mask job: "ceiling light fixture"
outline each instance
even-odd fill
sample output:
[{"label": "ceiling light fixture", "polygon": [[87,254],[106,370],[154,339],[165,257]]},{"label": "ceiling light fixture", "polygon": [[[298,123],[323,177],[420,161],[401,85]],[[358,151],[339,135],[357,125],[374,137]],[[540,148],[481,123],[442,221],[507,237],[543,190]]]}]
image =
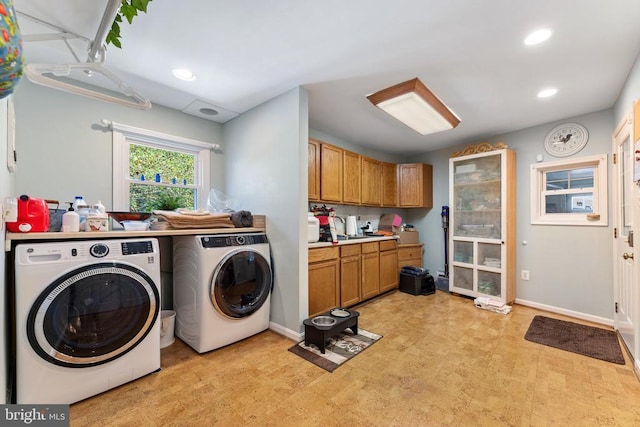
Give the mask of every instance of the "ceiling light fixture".
[{"label": "ceiling light fixture", "polygon": [[539,92],[537,95],[538,98],[547,98],[555,95],[558,91],[558,89],[554,88],[548,88]]},{"label": "ceiling light fixture", "polygon": [[529,46],[536,45],[543,42],[552,36],[552,32],[549,28],[545,28],[533,32],[528,35],[524,40],[524,44]]},{"label": "ceiling light fixture", "polygon": [[179,79],[186,81],[192,81],[196,79],[196,75],[194,73],[187,69],[173,69],[172,71],[173,75]]},{"label": "ceiling light fixture", "polygon": [[434,133],[454,128],[460,123],[460,119],[432,92],[417,78],[398,84],[367,96],[370,102],[406,125],[423,135]]}]

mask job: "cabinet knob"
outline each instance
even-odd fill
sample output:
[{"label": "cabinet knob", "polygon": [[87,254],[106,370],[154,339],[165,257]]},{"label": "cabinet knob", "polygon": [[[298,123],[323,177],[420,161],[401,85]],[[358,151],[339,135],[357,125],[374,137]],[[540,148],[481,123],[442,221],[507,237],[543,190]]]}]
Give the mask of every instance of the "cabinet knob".
[{"label": "cabinet knob", "polygon": [[623,259],[627,260],[628,259],[634,259],[634,257],[633,253],[629,254],[630,253],[624,253],[623,255]]}]

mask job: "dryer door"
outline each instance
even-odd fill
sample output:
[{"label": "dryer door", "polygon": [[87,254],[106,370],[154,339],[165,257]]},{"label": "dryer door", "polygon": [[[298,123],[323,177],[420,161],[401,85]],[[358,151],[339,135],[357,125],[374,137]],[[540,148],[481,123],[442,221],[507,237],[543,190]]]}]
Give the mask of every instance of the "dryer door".
[{"label": "dryer door", "polygon": [[56,365],[79,368],[98,365],[116,359],[131,350],[147,336],[158,317],[159,307],[159,293],[156,285],[150,277],[139,269],[126,264],[114,263],[93,264],[72,271],[54,281],[36,300],[29,313],[27,325],[27,335],[32,348],[44,359]]},{"label": "dryer door", "polygon": [[267,300],[270,294],[272,286],[272,272],[268,260],[253,248],[244,248],[229,252],[219,263],[214,272],[210,290],[211,300],[217,311],[228,318],[237,319],[249,316],[259,309]]}]

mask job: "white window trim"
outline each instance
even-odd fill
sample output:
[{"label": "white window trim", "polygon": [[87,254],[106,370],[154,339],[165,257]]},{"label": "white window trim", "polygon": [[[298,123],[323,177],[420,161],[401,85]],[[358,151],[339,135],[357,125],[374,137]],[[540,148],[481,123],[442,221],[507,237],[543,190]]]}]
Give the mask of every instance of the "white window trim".
[{"label": "white window trim", "polygon": [[196,167],[198,179],[195,185],[198,194],[197,207],[206,207],[210,185],[210,151],[221,149],[219,145],[144,129],[129,126],[113,122],[107,122],[112,129],[113,165],[113,211],[129,211],[129,146],[130,142],[135,143],[142,143],[160,148],[169,149],[173,148],[189,152],[195,155]]},{"label": "white window trim", "polygon": [[[608,189],[607,178],[607,154],[598,155],[558,161],[541,163],[531,165],[530,178],[531,216],[531,224],[538,225],[562,225],[585,226],[608,226],[608,201],[607,193]],[[578,167],[596,167],[596,173],[594,180],[594,211],[587,214],[565,214],[559,213],[549,214],[545,213],[545,205],[543,192],[544,174],[548,171],[580,168]]]}]

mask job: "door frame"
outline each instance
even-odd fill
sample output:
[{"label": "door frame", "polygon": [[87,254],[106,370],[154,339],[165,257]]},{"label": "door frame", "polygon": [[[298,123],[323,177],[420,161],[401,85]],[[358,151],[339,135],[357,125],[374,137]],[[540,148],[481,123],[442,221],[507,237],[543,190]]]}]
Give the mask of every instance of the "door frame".
[{"label": "door frame", "polygon": [[[633,361],[635,371],[640,376],[640,366],[639,362],[640,350],[640,329],[638,323],[638,298],[639,270],[638,266],[640,253],[637,249],[640,235],[640,211],[638,207],[640,203],[640,188],[633,180],[634,153],[633,116],[632,112],[627,112],[617,125],[612,136],[613,172],[613,206],[614,214],[612,239],[613,245],[614,301],[616,305],[614,312],[614,327],[620,336]],[[625,188],[620,181],[620,168],[626,159],[620,154],[619,145],[630,141],[630,157],[628,165],[624,165],[629,177],[626,183],[629,187],[628,202],[632,211],[626,213],[631,220],[631,230],[635,238],[635,246],[628,245],[628,236],[623,235],[624,224],[620,224],[621,216],[619,212],[621,201],[621,191]],[[629,289],[625,289],[625,275],[622,269],[621,258],[627,254],[633,255],[631,266],[631,277],[627,285]],[[623,319],[617,310],[619,302],[624,300],[628,301],[628,307],[625,307],[628,312],[627,318]],[[631,325],[627,326],[627,319],[631,320]],[[621,327],[630,330],[621,332]],[[621,237],[626,240],[621,242]]]}]

